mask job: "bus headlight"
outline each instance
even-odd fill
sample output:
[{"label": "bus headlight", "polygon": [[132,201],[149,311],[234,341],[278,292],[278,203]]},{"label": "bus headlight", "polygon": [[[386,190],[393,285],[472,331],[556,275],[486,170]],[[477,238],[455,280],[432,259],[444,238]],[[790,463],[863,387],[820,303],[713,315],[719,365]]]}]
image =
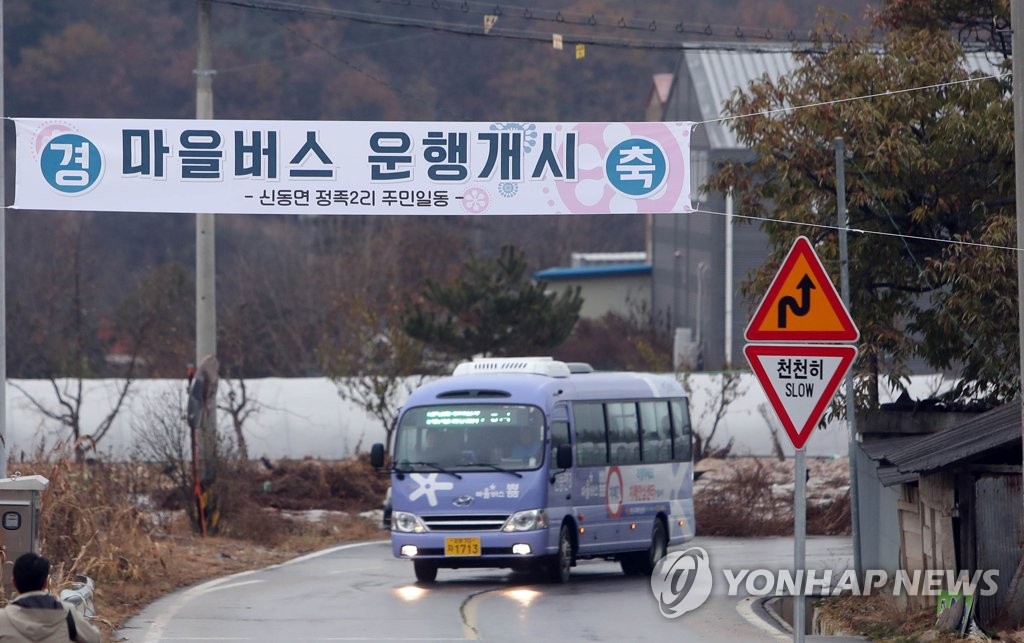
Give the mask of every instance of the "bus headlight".
[{"label": "bus headlight", "polygon": [[536,530],[546,528],[548,525],[546,510],[542,509],[534,509],[517,512],[508,518],[502,527],[502,531],[509,532],[515,532]]},{"label": "bus headlight", "polygon": [[426,526],[416,514],[399,511],[393,511],[392,516],[392,529],[396,531],[408,533],[422,533],[428,531]]}]

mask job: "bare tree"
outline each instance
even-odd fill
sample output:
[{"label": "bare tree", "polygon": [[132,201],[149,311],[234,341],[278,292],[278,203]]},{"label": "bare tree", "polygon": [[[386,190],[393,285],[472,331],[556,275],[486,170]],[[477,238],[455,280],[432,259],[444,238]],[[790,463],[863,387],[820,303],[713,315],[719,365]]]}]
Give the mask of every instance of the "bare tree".
[{"label": "bare tree", "polygon": [[[173,484],[174,494],[186,512],[196,530],[201,532],[205,525],[212,533],[217,533],[222,511],[232,509],[231,497],[224,497],[224,493],[231,485],[218,480],[215,489],[201,487],[194,474],[190,431],[186,419],[186,406],[187,392],[185,388],[171,385],[143,400],[141,413],[131,419],[134,442],[134,455],[136,459],[157,464]],[[217,443],[218,465],[234,463],[235,455],[228,435],[218,432],[215,437]]]},{"label": "bare tree", "polygon": [[71,443],[73,447],[76,461],[81,462],[85,460],[89,452],[95,452],[98,444],[108,432],[127,398],[132,381],[130,377],[116,383],[115,401],[111,408],[99,423],[90,432],[83,432],[81,416],[85,400],[84,383],[82,378],[63,379],[53,378],[49,379],[57,403],[52,405],[28,392],[24,387],[14,381],[8,381],[12,386],[21,392],[40,414],[58,422],[69,429]]},{"label": "bare tree", "polygon": [[[712,457],[725,457],[731,452],[735,438],[731,438],[723,445],[714,447],[713,442],[730,406],[738,396],[741,372],[736,370],[726,370],[712,376],[714,382],[707,388],[708,398],[702,408],[691,408],[694,439],[694,460]],[[677,376],[692,401],[694,384],[691,372],[684,371]]]},{"label": "bare tree", "polygon": [[[70,227],[67,260],[63,274],[65,290],[58,282],[46,295],[58,321],[64,327],[63,339],[46,347],[47,354],[43,356],[55,401],[51,403],[29,393],[24,387],[12,382],[40,414],[67,427],[76,461],[83,462],[88,452],[93,451],[107,434],[128,397],[140,360],[140,350],[149,340],[151,332],[163,314],[163,310],[152,306],[140,308],[131,325],[115,336],[101,340],[98,327],[89,316],[92,295],[84,271],[82,256],[82,224]],[[82,426],[82,410],[86,401],[84,381],[112,368],[117,376],[113,403],[101,421],[90,429]],[[111,359],[110,349],[116,345],[122,352],[117,360]]]},{"label": "bare tree", "polygon": [[386,446],[390,447],[401,401],[425,380],[424,351],[422,344],[406,335],[399,322],[399,309],[396,304],[379,309],[370,308],[358,298],[339,302],[339,307],[345,310],[350,320],[350,341],[341,346],[326,346],[321,349],[321,357],[324,369],[332,379],[341,398],[356,404],[379,421],[384,430]]},{"label": "bare tree", "polygon": [[160,463],[163,471],[172,481],[183,505],[189,509],[192,519],[195,512],[191,499],[193,486],[191,467],[191,452],[188,427],[186,423],[185,386],[170,385],[166,388],[142,400],[141,414],[132,417],[131,424],[133,435],[133,455],[142,461]]},{"label": "bare tree", "polygon": [[764,420],[769,430],[771,439],[773,456],[780,462],[785,461],[785,455],[782,448],[782,444],[779,435],[779,428],[774,412],[769,409],[769,405],[763,403],[758,405],[758,411]]},{"label": "bare tree", "polygon": [[244,379],[237,380],[237,392],[235,380],[224,379],[220,381],[227,385],[227,390],[221,397],[217,408],[227,413],[231,419],[237,449],[242,460],[249,460],[249,454],[244,429],[245,422],[252,416],[261,412],[263,407],[255,398],[251,397]]}]

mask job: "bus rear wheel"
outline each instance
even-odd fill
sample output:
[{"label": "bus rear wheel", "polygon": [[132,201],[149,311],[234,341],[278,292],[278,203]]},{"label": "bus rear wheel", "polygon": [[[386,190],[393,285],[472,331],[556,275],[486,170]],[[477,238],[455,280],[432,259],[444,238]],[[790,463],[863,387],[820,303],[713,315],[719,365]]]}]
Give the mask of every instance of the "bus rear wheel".
[{"label": "bus rear wheel", "polygon": [[570,575],[573,562],[573,550],[572,533],[569,524],[563,524],[560,531],[558,548],[558,552],[549,559],[547,568],[548,578],[551,582],[564,584],[568,582]]},{"label": "bus rear wheel", "polygon": [[437,564],[427,560],[414,560],[413,562],[414,570],[417,581],[424,583],[432,583],[436,580],[438,569]]}]

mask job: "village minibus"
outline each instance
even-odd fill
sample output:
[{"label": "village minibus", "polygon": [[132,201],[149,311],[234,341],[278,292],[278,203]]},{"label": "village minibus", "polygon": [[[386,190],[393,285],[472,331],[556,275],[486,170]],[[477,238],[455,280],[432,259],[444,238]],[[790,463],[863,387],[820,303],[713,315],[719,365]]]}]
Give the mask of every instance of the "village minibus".
[{"label": "village minibus", "polygon": [[586,364],[563,362],[544,357],[483,358],[459,364],[452,375],[422,386],[410,396],[399,412],[390,458],[383,444],[372,445],[371,460],[375,467],[389,466],[391,479],[391,539],[394,556],[411,560],[419,582],[434,582],[439,568],[504,567],[541,573],[554,582],[567,582],[578,560],[596,558],[617,560],[626,574],[649,574],[670,546],[685,542],[695,536],[691,431],[686,394],[676,378],[641,373],[596,372]]}]

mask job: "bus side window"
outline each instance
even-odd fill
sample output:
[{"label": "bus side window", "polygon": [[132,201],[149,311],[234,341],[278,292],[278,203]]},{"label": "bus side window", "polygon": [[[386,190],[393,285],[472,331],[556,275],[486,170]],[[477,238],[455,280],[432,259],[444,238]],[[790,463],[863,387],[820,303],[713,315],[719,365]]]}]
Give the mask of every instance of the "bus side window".
[{"label": "bus side window", "polygon": [[[657,405],[664,406],[667,412],[668,406],[664,403],[645,401],[639,402],[640,410],[640,445],[643,450],[643,462],[667,462],[667,460],[662,460],[658,454],[662,445],[662,439],[657,433],[658,422],[654,412]],[[668,412],[664,419],[668,420]]]},{"label": "bus side window", "polygon": [[563,420],[558,420],[551,423],[551,456],[550,460],[552,468],[557,459],[557,452],[560,445],[566,444],[570,444],[569,429],[569,425],[567,421]]},{"label": "bus side window", "polygon": [[598,403],[573,403],[573,414],[577,436],[576,449],[576,463],[581,466],[607,465],[608,457],[604,414],[602,404]]},{"label": "bus side window", "polygon": [[692,458],[692,438],[689,414],[685,400],[675,400],[671,401],[672,422],[674,429],[674,460],[681,462],[690,461]]},{"label": "bus side window", "polygon": [[608,428],[611,462],[615,464],[635,464],[640,462],[640,453],[639,430],[637,419],[636,403],[632,402],[607,404],[608,420]]}]

